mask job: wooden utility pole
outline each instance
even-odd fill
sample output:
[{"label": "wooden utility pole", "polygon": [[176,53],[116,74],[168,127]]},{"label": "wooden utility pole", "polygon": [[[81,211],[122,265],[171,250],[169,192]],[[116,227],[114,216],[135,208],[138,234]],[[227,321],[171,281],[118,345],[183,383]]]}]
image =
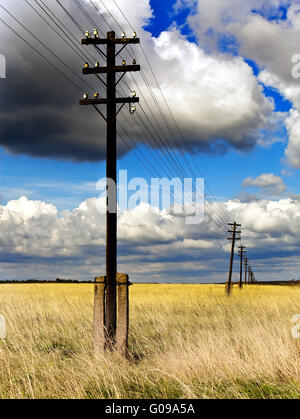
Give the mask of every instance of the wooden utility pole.
[{"label": "wooden utility pole", "polygon": [[245,246],[241,246],[239,247],[240,265],[240,275],[239,288],[242,289],[243,287],[243,281],[242,277],[243,273],[243,260],[246,252],[246,248]]},{"label": "wooden utility pole", "polygon": [[247,274],[248,270],[247,272],[248,259],[246,256],[244,260],[245,270],[245,285],[247,285]]},{"label": "wooden utility pole", "polygon": [[248,282],[250,285],[251,281],[251,268],[252,267],[248,266]]},{"label": "wooden utility pole", "polygon": [[[105,345],[106,348],[112,348],[116,342],[117,316],[117,115],[126,103],[130,105],[130,113],[134,113],[135,109],[134,103],[138,103],[139,99],[133,91],[132,97],[124,98],[117,98],[116,91],[116,87],[127,72],[135,72],[140,71],[140,67],[133,59],[133,65],[127,65],[123,59],[122,65],[116,66],[116,58],[125,47],[129,44],[139,44],[140,42],[135,33],[133,38],[126,38],[125,36],[119,39],[115,37],[115,32],[108,32],[106,39],[100,39],[97,29],[95,29],[93,38],[89,32],[86,33],[86,39],[81,40],[83,45],[94,45],[99,52],[99,46],[106,45],[106,54],[101,51],[102,55],[106,56],[107,66],[102,68],[97,61],[95,67],[91,67],[86,63],[82,73],[86,75],[92,74],[99,78],[101,73],[107,75],[106,85],[107,97],[103,99],[99,98],[99,94],[95,91],[93,99],[89,99],[87,93],[84,94],[84,99],[80,101],[80,105],[92,105],[107,123],[107,155],[106,160],[107,188],[111,195],[107,198],[106,227],[106,250],[105,305],[105,328],[106,332]],[[107,112],[105,116],[98,107],[98,105],[106,105]],[[116,186],[113,191],[109,189],[109,185],[112,180]],[[117,81],[117,73],[121,74]],[[119,51],[116,51],[118,45],[120,45]],[[99,324],[94,327],[104,327]],[[117,104],[121,105],[117,111]]]},{"label": "wooden utility pole", "polygon": [[254,277],[252,269],[250,270],[251,284],[255,283],[254,282]]},{"label": "wooden utility pole", "polygon": [[231,253],[230,260],[229,274],[228,281],[226,284],[226,291],[229,296],[231,294],[232,286],[232,274],[233,264],[234,254],[235,244],[236,240],[240,240],[240,238],[237,238],[236,235],[241,233],[241,231],[237,231],[237,227],[239,227],[242,225],[235,222],[233,223],[228,223],[229,226],[233,226],[233,230],[228,230],[229,233],[232,233],[232,237],[231,237],[227,239],[232,241]]}]

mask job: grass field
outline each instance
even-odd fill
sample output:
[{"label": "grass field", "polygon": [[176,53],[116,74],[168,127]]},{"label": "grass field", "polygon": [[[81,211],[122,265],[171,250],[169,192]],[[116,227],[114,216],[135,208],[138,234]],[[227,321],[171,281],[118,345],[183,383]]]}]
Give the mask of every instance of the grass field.
[{"label": "grass field", "polygon": [[7,319],[7,339],[0,341],[0,398],[300,398],[300,341],[291,337],[292,317],[300,312],[300,287],[252,286],[241,291],[235,288],[232,299],[224,296],[224,286],[206,285],[134,285],[131,289],[131,309],[130,360],[125,360],[116,354],[108,354],[96,363],[92,355],[93,285],[0,285],[0,311]]}]

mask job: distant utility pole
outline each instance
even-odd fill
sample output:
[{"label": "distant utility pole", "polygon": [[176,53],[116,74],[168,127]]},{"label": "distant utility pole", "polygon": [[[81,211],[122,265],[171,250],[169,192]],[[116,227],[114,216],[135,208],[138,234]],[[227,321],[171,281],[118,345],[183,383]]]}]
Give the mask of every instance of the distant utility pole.
[{"label": "distant utility pole", "polygon": [[248,259],[246,256],[244,260],[245,270],[245,286],[247,283],[247,271]]},{"label": "distant utility pole", "polygon": [[[107,74],[106,84],[103,80],[102,83],[106,85],[107,97],[102,99],[96,91],[94,94],[94,98],[89,100],[87,92],[84,95],[84,99],[80,101],[80,105],[92,105],[107,123],[107,155],[106,159],[107,167],[107,188],[113,196],[108,196],[107,203],[106,228],[106,277],[104,277],[105,287],[105,313],[104,320],[106,333],[105,342],[105,348],[111,348],[115,345],[117,322],[117,212],[117,188],[112,192],[109,188],[109,182],[112,180],[116,186],[117,182],[117,115],[125,104],[129,104],[131,115],[136,110],[134,104],[140,101],[135,92],[132,92],[132,97],[121,98],[117,98],[116,92],[116,88],[118,84],[127,72],[136,72],[140,71],[140,66],[136,64],[135,59],[133,59],[132,65],[127,65],[123,59],[122,65],[116,65],[116,58],[125,47],[130,44],[139,44],[141,40],[136,37],[136,33],[134,33],[133,38],[126,38],[124,32],[119,40],[113,31],[107,33],[107,39],[100,39],[97,28],[94,31],[94,38],[87,30],[85,39],[81,40],[83,45],[94,45],[100,53],[106,57],[106,67],[101,67],[98,61],[92,69],[87,62],[83,71],[84,75],[94,74],[99,80],[101,74]],[[106,117],[96,105],[106,105]],[[106,54],[99,50],[100,45],[106,45]],[[94,327],[103,328],[103,325],[98,324]],[[119,72],[121,74],[117,81],[116,76]],[[119,51],[115,51],[118,45],[120,45]],[[117,111],[117,104],[121,105]]]},{"label": "distant utility pole", "polygon": [[251,283],[251,268],[249,265],[248,270],[248,283]]},{"label": "distant utility pole", "polygon": [[242,277],[243,271],[243,260],[246,252],[246,248],[245,246],[241,246],[239,247],[240,265],[240,275],[239,288],[242,289],[243,287],[243,281]]},{"label": "distant utility pole", "polygon": [[231,253],[230,260],[229,274],[228,281],[226,285],[226,291],[229,296],[231,294],[232,286],[232,274],[233,264],[234,254],[235,244],[236,240],[240,240],[240,238],[237,238],[236,235],[241,233],[241,231],[237,231],[237,227],[239,227],[242,225],[235,222],[233,223],[228,223],[229,226],[233,226],[233,230],[228,230],[229,233],[232,233],[232,237],[231,237],[227,239],[232,241]]}]

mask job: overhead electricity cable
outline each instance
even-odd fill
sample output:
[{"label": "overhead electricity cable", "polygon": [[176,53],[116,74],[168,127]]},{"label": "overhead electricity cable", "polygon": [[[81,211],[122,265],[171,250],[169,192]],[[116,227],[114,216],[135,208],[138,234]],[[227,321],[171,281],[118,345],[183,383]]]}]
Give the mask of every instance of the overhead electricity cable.
[{"label": "overhead electricity cable", "polygon": [[22,40],[42,58],[52,67],[57,71],[66,79],[75,86],[78,90],[82,92],[83,90],[79,85],[70,78],[53,63],[46,57],[36,48],[32,45],[21,35],[0,17],[0,21],[18,37]]},{"label": "overhead electricity cable", "polygon": [[[18,19],[8,10],[2,5],[0,3],[0,7],[15,21],[28,33],[38,42],[51,54],[62,64],[77,78],[82,82],[85,83],[83,79],[67,64],[54,52],[49,48],[30,30]],[[92,89],[94,88],[90,85],[88,86]]]},{"label": "overhead electricity cable", "polygon": [[[40,42],[44,47],[58,59],[60,60],[60,62],[69,68],[57,55],[58,54],[53,53],[44,43]],[[27,28],[16,19],[17,22],[28,32],[37,40],[38,40],[37,38],[31,31],[27,30]],[[52,63],[42,55],[41,54],[38,50],[34,48],[35,51],[45,59],[46,59],[47,62],[53,66],[53,63]],[[54,68],[58,70],[62,75],[67,78],[64,73],[59,70],[55,65]],[[22,38],[28,45],[32,47],[33,46],[28,43],[22,36]],[[77,23],[73,18],[72,20],[75,24]],[[77,84],[77,88],[81,90],[83,90],[78,86]],[[80,27],[80,25],[76,25],[79,27]],[[68,78],[68,80],[72,80],[71,79]],[[72,81],[70,82],[73,82],[74,85],[74,82]],[[220,226],[219,223],[218,225]],[[10,29],[12,29],[11,27]]]},{"label": "overhead electricity cable", "polygon": [[[164,96],[162,91],[156,78],[153,70],[147,56],[146,55],[144,49],[143,52],[146,59],[152,74],[153,74],[154,78],[165,101],[169,111],[170,111],[172,118],[176,123],[174,116],[173,116]],[[151,96],[156,104],[158,108],[161,112],[162,115],[163,113],[157,100],[154,95],[150,85],[142,71],[141,74],[144,80],[144,81],[150,92]],[[101,2],[106,9],[109,14],[114,21],[117,22],[117,21],[113,15],[107,7],[102,0],[101,1]],[[166,119],[163,117],[164,120],[170,131],[172,132],[172,130]],[[223,218],[223,222],[225,222],[230,218],[227,216]],[[209,203],[209,205],[213,205],[208,196],[206,196]],[[214,213],[219,212],[215,208]],[[99,9],[96,10],[100,13]],[[122,29],[120,25],[118,25],[121,29]],[[121,11],[119,7],[117,8]],[[130,27],[134,30],[132,26]],[[213,196],[211,192],[210,192],[212,196]],[[116,4],[115,0],[114,3]],[[123,12],[122,15],[124,16]],[[174,132],[173,135],[174,137]]]},{"label": "overhead electricity cable", "polygon": [[[190,155],[199,174],[200,173],[201,174],[200,170],[192,154],[189,149],[189,147],[181,131],[173,114],[171,110],[164,94],[158,81],[154,71],[142,45],[141,43],[140,45],[141,49],[144,56],[157,86],[160,92],[171,117],[181,138],[186,149]],[[134,28],[133,28],[125,14],[119,6],[115,0],[113,0],[114,3],[121,14],[133,31],[134,31]],[[207,188],[210,193],[210,194],[215,200],[214,196],[209,187],[207,184]],[[226,213],[225,216],[224,221],[228,221],[229,217]],[[111,12],[106,8],[113,19],[116,21]],[[103,1],[101,0],[102,5]]]}]

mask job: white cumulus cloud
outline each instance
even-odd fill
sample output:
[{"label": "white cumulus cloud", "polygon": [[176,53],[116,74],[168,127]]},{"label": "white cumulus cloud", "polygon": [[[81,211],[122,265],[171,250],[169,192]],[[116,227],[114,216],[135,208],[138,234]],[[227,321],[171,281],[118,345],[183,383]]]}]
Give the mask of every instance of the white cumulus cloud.
[{"label": "white cumulus cloud", "polygon": [[286,190],[286,186],[282,178],[271,173],[266,173],[268,174],[263,174],[254,179],[250,177],[244,180],[243,182],[243,186],[246,187],[256,187],[260,189],[262,193],[266,193],[272,195],[282,195]]},{"label": "white cumulus cloud", "polygon": [[[97,211],[96,198],[89,199],[73,210],[63,212],[59,214],[53,206],[37,201],[31,201],[24,197],[0,207],[0,219],[1,237],[0,241],[1,279],[19,278],[53,279],[60,277],[91,280],[95,276],[105,273],[105,216]],[[188,282],[226,281],[230,247],[225,235],[209,217],[198,227],[186,225],[184,217],[171,215],[166,211],[154,210],[145,212],[145,203],[119,216],[119,270],[130,274],[132,280]],[[289,279],[297,276],[298,263],[295,258],[300,244],[300,201],[289,198],[276,201],[263,199],[249,203],[241,202],[237,200],[219,203],[219,208],[228,213],[230,218],[242,224],[243,237],[248,249],[248,254],[259,279]],[[235,267],[238,272],[238,260]]]},{"label": "white cumulus cloud", "polygon": [[[296,64],[293,57],[299,53],[300,19],[300,1],[296,0],[292,2],[288,0],[254,0],[250,2],[246,0],[227,0],[221,2],[217,0],[196,0],[192,2],[182,0],[181,6],[191,4],[197,5],[189,19],[190,23],[194,29],[198,39],[199,45],[206,48],[212,52],[217,51],[220,39],[225,38],[232,41],[239,54],[256,62],[260,70],[258,80],[267,86],[278,90],[282,96],[291,102],[293,107],[289,115],[285,116],[285,125],[288,133],[289,143],[286,149],[287,162],[293,167],[300,168],[300,143],[299,139],[300,91],[299,79],[293,77],[293,68]],[[266,142],[263,138],[259,144],[271,144],[275,141],[270,139]],[[282,19],[283,15],[282,6],[287,8],[286,18]]]}]

